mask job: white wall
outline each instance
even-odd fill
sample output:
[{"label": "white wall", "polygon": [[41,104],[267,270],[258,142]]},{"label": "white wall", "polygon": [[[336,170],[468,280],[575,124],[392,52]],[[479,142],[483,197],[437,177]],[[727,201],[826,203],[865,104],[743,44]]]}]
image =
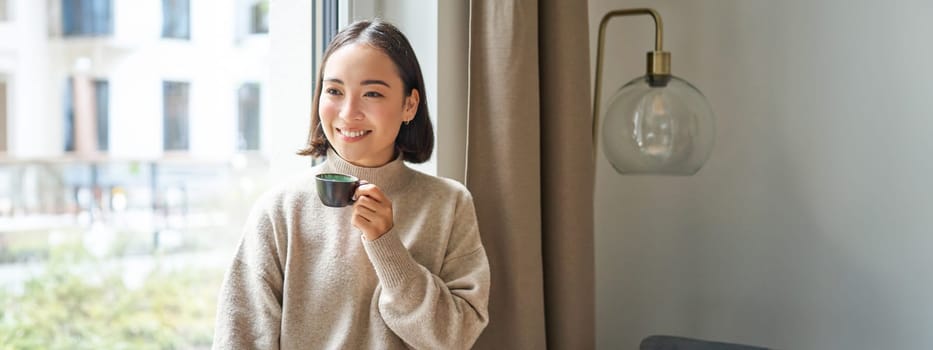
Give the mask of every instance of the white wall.
[{"label": "white wall", "polygon": [[[56,102],[47,100],[44,93],[50,89],[50,79],[46,73],[48,62],[48,46],[45,40],[46,30],[44,18],[46,14],[45,3],[37,1],[15,0],[8,3],[11,8],[13,16],[11,21],[0,23],[0,74],[7,78],[8,108],[7,120],[8,154],[27,156],[52,154],[56,151],[57,143],[38,136],[49,133],[61,134],[61,125],[49,119],[51,108],[56,107]],[[19,116],[29,116],[30,122],[23,122]]]},{"label": "white wall", "polygon": [[[596,212],[598,346],[603,349],[634,349],[644,335],[664,333],[792,349],[933,349],[933,283],[929,270],[933,263],[933,184],[933,86],[932,3],[924,0],[870,1],[823,0],[818,2],[741,0],[651,1],[591,0],[590,5],[591,47],[595,49],[598,20],[609,9],[648,6],[658,8],[665,22],[665,48],[673,53],[673,72],[704,90],[717,114],[719,132],[711,159],[695,177],[617,176],[600,153],[598,161]],[[610,27],[610,61],[619,62],[604,75],[610,87],[643,73],[644,52],[652,47],[651,19],[616,19]]]}]

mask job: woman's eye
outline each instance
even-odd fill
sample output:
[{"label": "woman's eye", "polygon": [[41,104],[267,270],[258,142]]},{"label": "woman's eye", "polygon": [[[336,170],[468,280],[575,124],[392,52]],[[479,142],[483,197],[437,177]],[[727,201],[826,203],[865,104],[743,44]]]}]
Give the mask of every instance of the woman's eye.
[{"label": "woman's eye", "polygon": [[372,91],[364,94],[365,97],[382,97],[383,95],[377,92]]},{"label": "woman's eye", "polygon": [[329,94],[330,95],[339,95],[342,93],[338,90],[333,88],[327,88],[326,90],[325,88],[325,93]]}]

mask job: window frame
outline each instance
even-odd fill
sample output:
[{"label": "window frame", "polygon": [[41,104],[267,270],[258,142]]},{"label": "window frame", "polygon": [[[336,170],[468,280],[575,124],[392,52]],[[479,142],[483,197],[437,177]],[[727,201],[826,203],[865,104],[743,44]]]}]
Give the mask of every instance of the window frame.
[{"label": "window frame", "polygon": [[[341,26],[348,22],[349,11],[347,11],[347,0],[316,0],[312,7],[312,63],[311,61],[312,72],[311,81],[315,83],[317,80],[318,68],[328,45]],[[312,89],[317,88],[313,84]],[[311,92],[313,97],[314,91]]]}]

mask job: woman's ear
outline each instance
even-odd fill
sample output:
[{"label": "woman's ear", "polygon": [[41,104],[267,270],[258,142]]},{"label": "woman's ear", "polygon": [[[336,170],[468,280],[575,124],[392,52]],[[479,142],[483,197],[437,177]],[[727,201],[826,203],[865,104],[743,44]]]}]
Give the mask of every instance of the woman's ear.
[{"label": "woman's ear", "polygon": [[420,102],[420,95],[418,89],[412,89],[410,94],[406,97],[404,109],[404,121],[411,121],[415,116],[419,106]]}]

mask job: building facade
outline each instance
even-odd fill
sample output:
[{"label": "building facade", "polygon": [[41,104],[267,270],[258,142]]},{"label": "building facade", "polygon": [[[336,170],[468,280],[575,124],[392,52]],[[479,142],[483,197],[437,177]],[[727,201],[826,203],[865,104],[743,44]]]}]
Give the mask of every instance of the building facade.
[{"label": "building facade", "polygon": [[188,0],[4,0],[0,8],[0,92],[0,103],[4,107],[0,120],[0,151],[13,158],[88,156],[117,158],[204,157],[229,157],[241,151],[261,151],[268,72],[268,5],[266,1],[250,0],[224,1]]}]

